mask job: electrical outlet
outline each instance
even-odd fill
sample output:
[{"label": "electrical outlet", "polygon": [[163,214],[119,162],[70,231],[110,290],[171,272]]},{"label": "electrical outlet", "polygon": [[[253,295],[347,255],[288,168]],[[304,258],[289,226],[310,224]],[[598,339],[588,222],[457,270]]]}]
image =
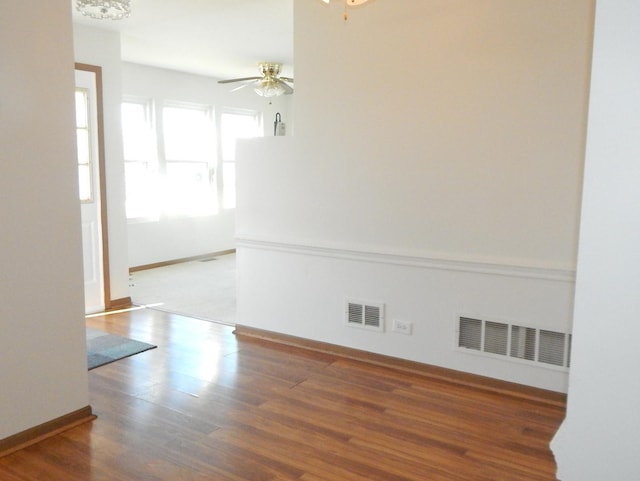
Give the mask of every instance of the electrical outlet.
[{"label": "electrical outlet", "polygon": [[404,334],[409,335],[412,333],[412,323],[408,321],[394,320],[393,322],[392,331]]}]

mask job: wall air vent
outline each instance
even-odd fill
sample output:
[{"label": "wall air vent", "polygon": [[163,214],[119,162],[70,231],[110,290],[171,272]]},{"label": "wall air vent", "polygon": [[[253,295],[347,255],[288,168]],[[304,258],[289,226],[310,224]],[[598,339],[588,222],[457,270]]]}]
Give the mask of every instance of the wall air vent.
[{"label": "wall air vent", "polygon": [[366,302],[351,300],[347,300],[345,310],[346,323],[350,326],[380,331],[384,331],[384,304]]},{"label": "wall air vent", "polygon": [[569,367],[570,363],[571,334],[564,333],[467,317],[459,317],[457,327],[457,349],[494,356],[502,356],[506,359],[517,359],[550,366]]}]

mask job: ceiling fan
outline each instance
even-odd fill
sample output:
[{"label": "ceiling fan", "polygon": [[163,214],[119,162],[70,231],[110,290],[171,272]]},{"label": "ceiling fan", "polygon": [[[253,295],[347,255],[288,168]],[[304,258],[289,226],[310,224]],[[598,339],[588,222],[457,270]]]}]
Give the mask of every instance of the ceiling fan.
[{"label": "ceiling fan", "polygon": [[293,82],[294,78],[284,77],[280,77],[281,64],[269,62],[261,62],[258,65],[261,76],[239,78],[217,81],[221,84],[240,82],[247,82],[231,91],[234,91],[249,86],[253,86],[255,92],[259,95],[265,97],[273,97],[285,94],[292,94],[295,90],[286,82]]}]

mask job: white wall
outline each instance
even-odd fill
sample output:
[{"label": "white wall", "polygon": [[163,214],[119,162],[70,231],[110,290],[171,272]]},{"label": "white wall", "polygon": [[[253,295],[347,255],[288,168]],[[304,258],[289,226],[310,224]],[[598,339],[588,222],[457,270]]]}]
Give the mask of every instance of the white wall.
[{"label": "white wall", "polygon": [[563,481],[640,480],[640,411],[638,407],[640,396],[640,378],[637,371],[640,361],[637,340],[640,336],[640,226],[638,222],[640,215],[640,91],[640,4],[633,0],[610,0],[597,3],[592,81],[576,291],[574,323],[574,344],[567,416],[552,445],[559,469],[558,478]]},{"label": "white wall", "polygon": [[88,400],[84,321],[82,254],[75,146],[73,52],[70,4],[67,0],[43,0],[35,2],[4,2],[0,19],[0,57],[3,61],[0,76],[0,274],[0,356],[2,367],[0,371],[0,440],[87,406]]},{"label": "white wall", "polygon": [[[310,2],[295,3],[296,137],[245,143],[240,169],[237,229],[239,239],[238,323],[450,367],[561,391],[566,390],[566,373],[470,356],[453,351],[454,321],[458,313],[560,331],[570,331],[585,134],[593,2],[582,0],[555,2],[493,0],[482,2],[399,0],[395,2],[374,2],[353,10],[347,23],[342,22],[342,6]],[[414,336],[359,334],[343,326],[343,300],[350,295],[387,303],[390,314],[415,322]]]},{"label": "white wall", "polygon": [[[249,109],[263,113],[263,124],[266,136],[273,136],[273,123],[276,112],[281,113],[282,119],[287,123],[288,135],[293,133],[292,96],[285,96],[273,99],[271,103],[255,94],[249,87],[235,92],[229,92],[238,85],[218,85],[217,79],[128,63],[123,65],[123,94],[155,101],[157,106],[161,106],[164,102],[187,102],[203,105],[212,106],[217,120],[223,108],[236,108]],[[235,248],[235,209],[220,209],[219,213],[211,216],[196,217],[163,218],[158,221],[146,222],[131,222],[128,226],[129,266],[136,266],[206,254]]]},{"label": "white wall", "polygon": [[107,207],[109,250],[109,261],[111,297],[114,300],[129,298],[127,244],[125,209],[124,170],[120,113],[120,101],[122,94],[122,68],[119,33],[80,25],[74,25],[74,39],[75,61],[78,62],[102,67],[103,91],[103,108]]},{"label": "white wall", "polygon": [[[454,349],[457,316],[464,316],[570,333],[573,295],[573,271],[481,263],[430,257],[363,246],[357,247],[287,238],[277,239],[278,230],[264,237],[272,222],[277,230],[281,225],[280,213],[294,200],[304,198],[304,190],[294,182],[307,166],[300,155],[291,155],[289,139],[277,138],[264,141],[246,141],[241,144],[242,161],[239,165],[238,212],[238,300],[237,323],[241,324],[469,372],[560,391],[566,391],[566,371],[478,356]],[[387,326],[385,333],[370,332],[344,326],[345,299],[385,303]],[[395,319],[413,322],[413,334],[409,336],[391,332],[391,322]],[[318,217],[310,209],[309,220],[331,229],[330,220]],[[280,179],[273,179],[271,172],[280,173]]]},{"label": "white wall", "polygon": [[[289,206],[282,216],[281,234],[333,241],[338,230],[342,242],[359,247],[366,245],[446,257],[573,270],[575,265],[587,98],[592,2],[581,0],[554,2],[493,0],[480,2],[442,0],[427,2],[376,2],[354,10],[346,26],[342,20],[340,2],[328,9],[316,2],[296,2],[296,134],[304,143],[299,162],[305,166],[298,179],[313,193]],[[305,217],[312,199],[314,211],[324,222],[297,222]]]}]

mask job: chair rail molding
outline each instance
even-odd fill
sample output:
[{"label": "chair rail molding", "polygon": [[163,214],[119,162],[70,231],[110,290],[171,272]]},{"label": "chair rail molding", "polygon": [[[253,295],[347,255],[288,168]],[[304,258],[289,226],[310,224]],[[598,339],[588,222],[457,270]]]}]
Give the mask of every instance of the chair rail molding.
[{"label": "chair rail molding", "polygon": [[421,268],[505,276],[515,277],[539,280],[547,280],[563,282],[574,284],[576,275],[575,270],[533,266],[515,262],[502,262],[498,260],[473,260],[432,256],[421,254],[357,249],[351,246],[334,246],[295,242],[287,242],[245,237],[238,237],[235,242],[237,247],[253,249],[275,251],[302,255],[328,257],[329,258]]}]

